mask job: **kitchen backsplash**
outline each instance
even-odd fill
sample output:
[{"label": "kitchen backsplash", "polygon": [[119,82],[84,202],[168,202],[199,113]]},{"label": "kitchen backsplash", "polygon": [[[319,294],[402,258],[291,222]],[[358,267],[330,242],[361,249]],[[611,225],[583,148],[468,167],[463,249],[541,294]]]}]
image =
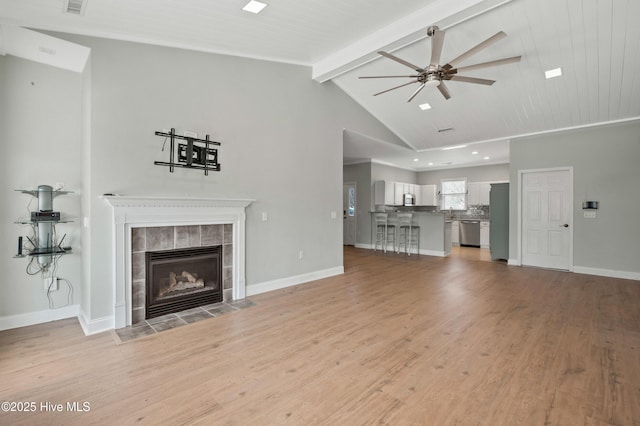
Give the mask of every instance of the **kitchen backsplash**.
[{"label": "kitchen backsplash", "polygon": [[[455,210],[451,212],[447,211],[446,216],[447,219],[460,220],[479,219],[477,220],[489,220],[490,216],[490,207],[487,205],[480,205],[476,206],[472,206],[467,211]],[[438,212],[440,211],[438,207],[428,206],[388,206],[378,205],[376,207],[376,211],[384,212],[411,211],[434,212]]]},{"label": "kitchen backsplash", "polygon": [[452,214],[447,213],[447,218],[450,218],[454,220],[459,220],[478,219],[482,220],[484,219],[488,220],[490,217],[490,207],[487,205],[481,205],[477,206],[471,206],[468,210],[464,211],[453,211]]}]

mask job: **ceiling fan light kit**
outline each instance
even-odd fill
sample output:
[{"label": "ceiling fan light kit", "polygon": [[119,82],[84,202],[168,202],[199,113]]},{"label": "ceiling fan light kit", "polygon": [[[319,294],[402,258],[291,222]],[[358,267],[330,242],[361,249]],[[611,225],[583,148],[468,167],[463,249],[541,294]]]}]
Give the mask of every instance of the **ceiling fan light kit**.
[{"label": "ceiling fan light kit", "polygon": [[439,65],[444,41],[445,32],[436,26],[428,27],[427,33],[431,38],[432,47],[430,64],[423,68],[409,62],[385,51],[378,51],[380,55],[399,63],[414,70],[418,74],[414,75],[372,76],[362,76],[361,79],[374,78],[412,78],[412,81],[374,94],[376,96],[415,83],[421,84],[406,101],[411,102],[424,87],[437,87],[446,100],[451,97],[444,80],[486,85],[492,85],[496,81],[458,75],[459,72],[469,71],[517,62],[521,61],[521,56],[517,56],[456,68],[456,64],[460,63],[507,36],[502,30],[462,54],[444,65]]}]

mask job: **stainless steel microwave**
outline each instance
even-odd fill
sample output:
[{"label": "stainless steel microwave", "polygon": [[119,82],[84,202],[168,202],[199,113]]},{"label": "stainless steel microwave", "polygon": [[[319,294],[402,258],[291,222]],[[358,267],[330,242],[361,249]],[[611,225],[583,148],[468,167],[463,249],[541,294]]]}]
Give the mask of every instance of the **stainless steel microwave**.
[{"label": "stainless steel microwave", "polygon": [[403,205],[406,206],[414,206],[415,204],[415,196],[416,195],[407,193],[403,195],[404,199],[403,200]]}]

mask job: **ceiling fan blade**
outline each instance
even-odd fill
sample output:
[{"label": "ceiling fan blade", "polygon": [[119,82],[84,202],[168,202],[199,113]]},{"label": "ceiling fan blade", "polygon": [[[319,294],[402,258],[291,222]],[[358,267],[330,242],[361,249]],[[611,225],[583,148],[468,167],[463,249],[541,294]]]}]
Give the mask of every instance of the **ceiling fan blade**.
[{"label": "ceiling fan blade", "polygon": [[457,75],[453,75],[449,80],[457,81],[462,82],[480,84],[487,85],[491,85],[496,82],[494,80],[482,79],[478,78],[461,76]]},{"label": "ceiling fan blade", "polygon": [[506,37],[508,35],[502,31],[500,31],[486,40],[480,43],[459,56],[451,61],[443,67],[446,71],[452,68],[458,63],[461,62],[470,57],[476,54],[498,41]]},{"label": "ceiling fan blade", "polygon": [[396,56],[389,53],[382,51],[376,52],[381,55],[397,62],[411,68],[420,73],[424,71],[424,69],[420,67],[410,63]]},{"label": "ceiling fan blade", "polygon": [[411,102],[416,95],[427,85],[424,83],[422,83],[413,93],[408,99],[407,102]]},{"label": "ceiling fan blade", "polygon": [[361,76],[357,78],[361,79],[365,79],[382,78],[416,78],[419,76],[417,75],[393,75],[391,76]]},{"label": "ceiling fan blade", "polygon": [[445,84],[441,81],[439,85],[437,87],[438,89],[445,98],[447,101],[451,97],[447,88]]},{"label": "ceiling fan blade", "polygon": [[440,60],[444,41],[445,32],[441,30],[435,30],[432,36],[432,49],[430,65],[435,66],[439,65]]},{"label": "ceiling fan blade", "polygon": [[463,67],[455,68],[448,71],[448,73],[455,74],[461,72],[471,71],[473,70],[490,67],[502,65],[515,62],[519,62],[521,60],[521,56],[515,56],[513,57],[476,64]]},{"label": "ceiling fan blade", "polygon": [[411,81],[411,82],[400,85],[374,94],[373,96],[376,96],[393,90],[406,86],[410,84],[416,83],[418,82],[416,79],[415,81]]}]

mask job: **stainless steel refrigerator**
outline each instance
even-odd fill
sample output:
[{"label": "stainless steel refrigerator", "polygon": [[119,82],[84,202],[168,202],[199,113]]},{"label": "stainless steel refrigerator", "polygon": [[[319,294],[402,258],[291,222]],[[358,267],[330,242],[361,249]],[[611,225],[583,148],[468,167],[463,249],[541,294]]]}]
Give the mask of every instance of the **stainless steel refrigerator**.
[{"label": "stainless steel refrigerator", "polygon": [[491,184],[490,195],[490,250],[492,260],[508,260],[509,256],[509,183],[499,183],[497,184]]}]

